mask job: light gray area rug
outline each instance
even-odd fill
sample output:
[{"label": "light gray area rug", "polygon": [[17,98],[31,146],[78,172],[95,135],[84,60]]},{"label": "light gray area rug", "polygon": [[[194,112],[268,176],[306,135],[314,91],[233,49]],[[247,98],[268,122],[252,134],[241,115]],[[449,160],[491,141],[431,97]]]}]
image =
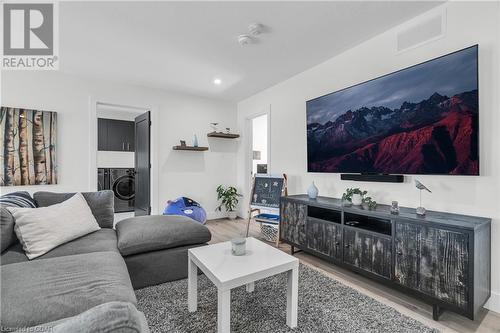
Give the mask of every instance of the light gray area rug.
[{"label": "light gray area rug", "polygon": [[[282,274],[256,282],[254,293],[247,293],[244,286],[231,290],[231,332],[305,332],[309,333],[330,332],[354,333],[369,332],[438,332],[359,292],[338,282],[315,270],[301,264],[299,279],[299,298],[298,327],[292,330],[286,324],[286,275]],[[204,332],[216,332],[217,306],[217,292],[215,286],[202,274],[198,280],[198,311],[190,314],[187,308],[187,283],[186,279],[137,290],[138,308],[144,312],[152,332]]]}]

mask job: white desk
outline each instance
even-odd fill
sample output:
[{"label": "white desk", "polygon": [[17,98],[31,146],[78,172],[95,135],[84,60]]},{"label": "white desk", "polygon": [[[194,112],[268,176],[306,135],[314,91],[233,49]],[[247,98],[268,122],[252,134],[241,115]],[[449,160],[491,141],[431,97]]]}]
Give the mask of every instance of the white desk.
[{"label": "white desk", "polygon": [[197,310],[197,266],[214,283],[218,290],[218,306],[217,325],[219,333],[230,332],[230,290],[236,287],[245,285],[248,292],[253,291],[255,281],[287,271],[287,300],[286,323],[289,327],[293,328],[297,326],[298,288],[298,274],[299,260],[254,238],[250,237],[246,239],[246,252],[245,256],[232,256],[231,251],[231,241],[194,248],[188,250],[188,309],[191,313]]}]

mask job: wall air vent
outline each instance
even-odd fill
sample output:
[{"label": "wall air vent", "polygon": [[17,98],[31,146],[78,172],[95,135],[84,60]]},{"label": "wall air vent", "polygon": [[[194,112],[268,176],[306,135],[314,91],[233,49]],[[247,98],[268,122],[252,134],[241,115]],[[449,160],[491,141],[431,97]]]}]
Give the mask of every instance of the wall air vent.
[{"label": "wall air vent", "polygon": [[443,11],[437,14],[436,13],[407,26],[399,31],[396,36],[397,48],[397,52],[402,52],[414,48],[443,37],[446,32],[446,11]]}]

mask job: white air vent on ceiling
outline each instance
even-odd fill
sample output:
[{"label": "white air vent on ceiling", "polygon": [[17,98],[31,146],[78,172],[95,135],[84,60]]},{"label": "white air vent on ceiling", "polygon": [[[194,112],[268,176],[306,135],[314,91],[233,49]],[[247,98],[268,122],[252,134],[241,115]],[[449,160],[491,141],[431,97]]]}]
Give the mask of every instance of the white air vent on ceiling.
[{"label": "white air vent on ceiling", "polygon": [[446,31],[446,11],[442,11],[441,13],[430,16],[428,18],[422,19],[415,23],[403,29],[397,33],[397,51],[402,52],[440,38],[444,36]]}]

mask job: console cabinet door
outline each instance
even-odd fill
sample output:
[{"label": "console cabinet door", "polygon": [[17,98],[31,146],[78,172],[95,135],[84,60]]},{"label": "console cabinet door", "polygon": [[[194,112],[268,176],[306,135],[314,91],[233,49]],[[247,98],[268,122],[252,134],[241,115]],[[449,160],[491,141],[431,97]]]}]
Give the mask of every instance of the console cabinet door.
[{"label": "console cabinet door", "polygon": [[337,260],[341,260],[341,245],[342,240],[341,225],[331,222],[323,221],[316,219],[307,219],[307,236],[306,234],[308,248],[316,252]]},{"label": "console cabinet door", "polygon": [[391,239],[377,236],[372,234],[345,227],[344,228],[344,262],[364,270],[387,278],[391,278],[391,271],[392,253],[391,249],[392,245]]},{"label": "console cabinet door", "polygon": [[294,244],[299,245],[306,246],[306,229],[307,209],[307,205],[297,203],[290,201],[281,201],[280,210],[281,210],[280,214],[281,218],[280,223],[280,231],[281,239],[288,241]]},{"label": "console cabinet door", "polygon": [[395,246],[396,250],[395,267],[395,280],[403,285],[465,309],[468,303],[468,277],[467,273],[469,256],[468,234],[464,232],[442,229],[423,225],[397,222],[396,229]]}]

